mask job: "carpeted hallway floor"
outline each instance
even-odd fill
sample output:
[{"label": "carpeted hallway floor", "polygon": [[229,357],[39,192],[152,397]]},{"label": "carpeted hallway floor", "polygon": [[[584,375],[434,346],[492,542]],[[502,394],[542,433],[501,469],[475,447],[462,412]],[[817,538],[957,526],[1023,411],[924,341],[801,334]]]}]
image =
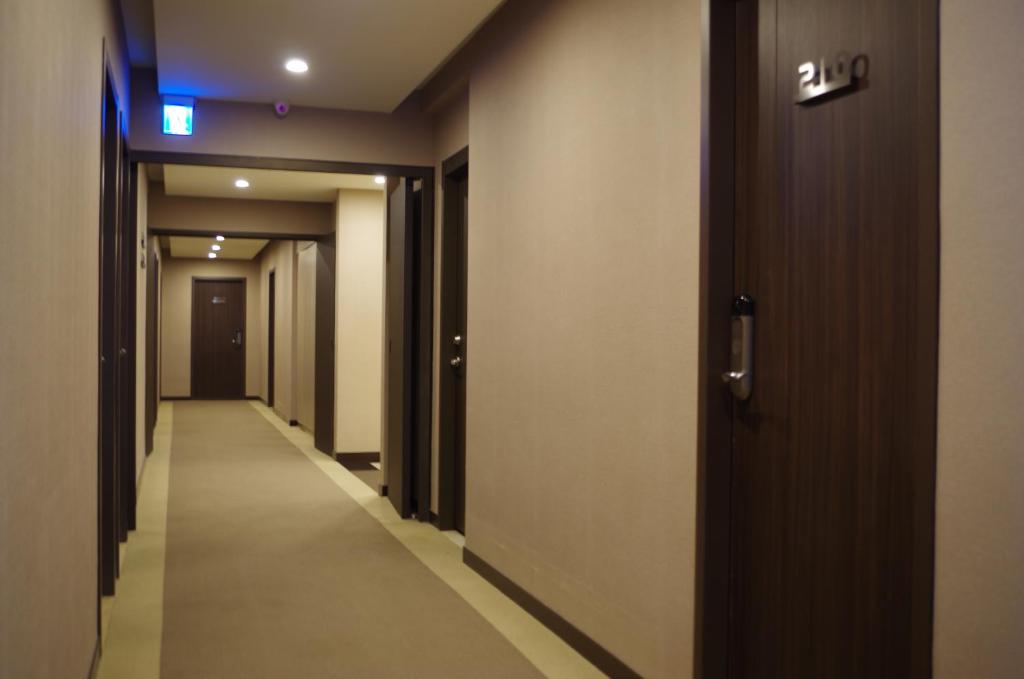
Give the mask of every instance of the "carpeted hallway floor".
[{"label": "carpeted hallway floor", "polygon": [[245,402],[181,402],[175,405],[168,495],[160,675],[166,679],[224,679],[364,677],[533,677],[542,675],[509,641],[331,480],[262,415]]}]

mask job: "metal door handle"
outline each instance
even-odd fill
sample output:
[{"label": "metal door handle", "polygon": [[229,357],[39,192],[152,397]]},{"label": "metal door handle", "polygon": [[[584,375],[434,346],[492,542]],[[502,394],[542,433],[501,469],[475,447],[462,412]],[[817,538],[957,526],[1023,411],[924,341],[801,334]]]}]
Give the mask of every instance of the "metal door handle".
[{"label": "metal door handle", "polygon": [[452,368],[457,368],[461,366],[464,360],[460,357],[456,357],[450,360],[450,364]]},{"label": "metal door handle", "polygon": [[462,343],[463,339],[461,335],[455,335],[452,340],[454,345],[459,347]]},{"label": "metal door handle", "polygon": [[730,359],[730,370],[722,374],[723,382],[728,385],[734,397],[738,400],[747,400],[751,395],[753,384],[753,371],[752,364],[753,354],[754,300],[748,294],[741,294],[734,299],[732,314],[732,331]]},{"label": "metal door handle", "polygon": [[235,334],[232,340],[232,344],[240,347],[242,343],[242,331],[239,329],[235,331]]}]

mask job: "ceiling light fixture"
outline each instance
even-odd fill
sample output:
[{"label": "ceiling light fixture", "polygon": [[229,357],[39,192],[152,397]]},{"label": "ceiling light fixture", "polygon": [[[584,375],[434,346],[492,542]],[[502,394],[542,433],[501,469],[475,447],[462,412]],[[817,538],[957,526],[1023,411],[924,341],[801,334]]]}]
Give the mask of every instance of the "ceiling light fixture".
[{"label": "ceiling light fixture", "polygon": [[211,244],[211,250],[215,252],[219,251],[221,250],[221,246],[217,244],[213,244],[212,246]]},{"label": "ceiling light fixture", "polygon": [[218,242],[221,242],[225,240],[225,237],[222,235],[216,235],[215,238]]},{"label": "ceiling light fixture", "polygon": [[377,185],[382,185],[386,183],[386,177],[382,175],[378,175],[374,177],[374,180]]},{"label": "ceiling light fixture", "polygon": [[213,259],[217,258],[218,255],[214,252],[210,252],[209,254],[208,252],[208,258]]},{"label": "ceiling light fixture", "polygon": [[250,184],[248,180],[241,178],[235,180],[234,185],[237,188],[242,189],[249,188]]},{"label": "ceiling light fixture", "polygon": [[307,62],[298,58],[292,58],[285,62],[285,68],[290,72],[298,74],[305,73],[307,72],[309,68]]}]

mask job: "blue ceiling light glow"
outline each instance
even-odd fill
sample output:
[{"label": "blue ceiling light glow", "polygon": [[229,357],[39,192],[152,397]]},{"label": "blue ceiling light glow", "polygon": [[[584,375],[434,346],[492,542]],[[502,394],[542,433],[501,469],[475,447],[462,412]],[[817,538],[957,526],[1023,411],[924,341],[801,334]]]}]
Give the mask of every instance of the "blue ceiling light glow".
[{"label": "blue ceiling light glow", "polygon": [[166,96],[163,99],[163,124],[162,133],[168,135],[189,136],[193,134],[194,97]]}]

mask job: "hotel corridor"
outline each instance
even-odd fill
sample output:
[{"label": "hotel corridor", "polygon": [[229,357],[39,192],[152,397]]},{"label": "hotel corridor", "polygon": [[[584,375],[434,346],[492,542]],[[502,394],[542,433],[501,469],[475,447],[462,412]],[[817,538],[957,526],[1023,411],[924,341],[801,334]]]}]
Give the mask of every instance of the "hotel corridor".
[{"label": "hotel corridor", "polygon": [[461,563],[460,549],[449,537],[428,525],[401,521],[390,505],[339,464],[314,450],[310,435],[285,425],[264,405],[241,401],[163,403],[156,447],[143,479],[138,536],[127,547],[122,569],[123,586],[110,606],[99,676],[107,678],[294,677],[473,677],[600,676],[579,655]]}]

